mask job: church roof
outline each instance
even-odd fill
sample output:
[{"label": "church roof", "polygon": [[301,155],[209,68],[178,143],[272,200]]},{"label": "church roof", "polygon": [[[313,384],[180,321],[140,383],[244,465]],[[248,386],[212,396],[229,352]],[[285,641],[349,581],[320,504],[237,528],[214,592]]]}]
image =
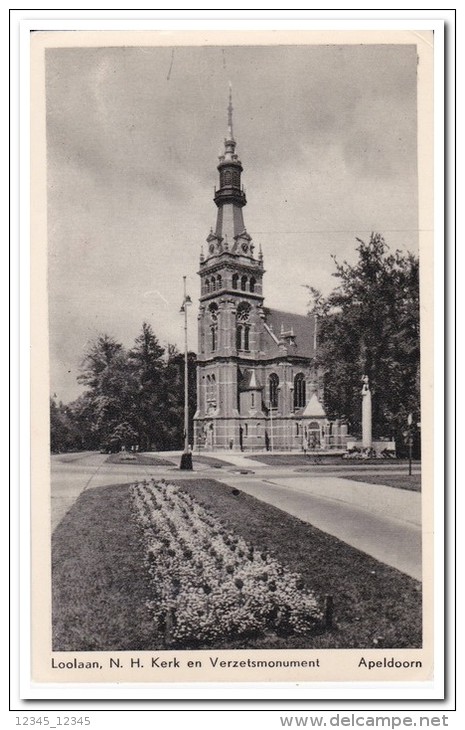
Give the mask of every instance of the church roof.
[{"label": "church roof", "polygon": [[280,346],[280,341],[285,343],[288,355],[293,355],[303,357],[312,358],[315,356],[314,343],[314,334],[315,322],[313,316],[309,316],[286,312],[280,310],[264,307],[266,331],[268,335],[265,339],[265,351],[267,356],[272,357],[278,356],[283,354],[283,350]]},{"label": "church roof", "polygon": [[316,393],[314,392],[311,397],[303,413],[303,417],[325,417],[326,414],[320,402]]},{"label": "church roof", "polygon": [[255,369],[247,369],[241,373],[241,378],[239,383],[239,387],[241,391],[250,390],[259,390],[263,387],[259,381],[256,374]]}]

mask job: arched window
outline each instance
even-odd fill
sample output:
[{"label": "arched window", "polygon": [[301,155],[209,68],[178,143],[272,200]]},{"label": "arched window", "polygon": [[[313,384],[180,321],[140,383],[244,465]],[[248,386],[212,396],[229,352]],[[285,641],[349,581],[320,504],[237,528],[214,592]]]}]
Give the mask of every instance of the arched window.
[{"label": "arched window", "polygon": [[206,396],[207,404],[207,409],[211,405],[216,406],[216,378],[214,374],[207,374]]},{"label": "arched window", "polygon": [[241,350],[242,348],[242,329],[243,329],[242,325],[237,325],[236,330],[236,346],[237,350]]},{"label": "arched window", "polygon": [[249,285],[250,292],[254,292],[255,291],[256,279],[253,277],[251,277]]},{"label": "arched window", "polygon": [[216,289],[219,290],[222,288],[222,278],[220,274],[217,275],[216,285]]},{"label": "arched window", "polygon": [[217,348],[217,341],[218,319],[218,305],[215,303],[211,303],[209,307],[209,312],[211,323],[210,327],[211,341],[211,352],[215,351]]},{"label": "arched window", "polygon": [[232,174],[231,170],[227,170],[223,172],[223,185],[226,186],[230,186],[232,183]]},{"label": "arched window", "polygon": [[278,408],[278,398],[279,378],[276,373],[272,373],[269,377],[269,403],[271,408]]},{"label": "arched window", "polygon": [[246,291],[247,285],[247,276],[243,275],[241,279],[241,289],[242,291]]},{"label": "arched window", "polygon": [[306,401],[306,386],[305,377],[303,373],[298,373],[294,379],[294,408],[301,408],[305,407]]},{"label": "arched window", "polygon": [[238,350],[242,350],[249,351],[249,344],[250,340],[249,336],[250,328],[250,324],[248,324],[251,306],[248,302],[240,302],[237,308],[236,319],[236,346]]},{"label": "arched window", "polygon": [[246,351],[249,351],[249,337],[250,325],[245,325],[244,328],[244,348],[242,348]]},{"label": "arched window", "polygon": [[210,292],[210,280],[207,278],[205,281],[205,292],[208,293]]},{"label": "arched window", "polygon": [[236,272],[232,277],[232,285],[233,289],[237,289],[238,288],[238,284],[239,276]]}]

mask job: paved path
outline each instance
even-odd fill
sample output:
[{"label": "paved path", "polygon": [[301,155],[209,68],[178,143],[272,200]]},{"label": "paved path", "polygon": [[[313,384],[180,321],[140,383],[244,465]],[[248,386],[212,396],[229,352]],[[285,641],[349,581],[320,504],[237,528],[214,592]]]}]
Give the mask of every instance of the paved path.
[{"label": "paved path", "polygon": [[302,478],[232,480],[222,477],[221,481],[228,483],[263,501],[273,505],[339,539],[416,579],[421,580],[421,497],[419,493],[328,476],[323,477],[313,475]]},{"label": "paved path", "polygon": [[[350,481],[348,472],[343,472],[346,479],[317,466],[312,473],[301,473],[294,467],[277,467],[261,464],[236,454],[235,467],[216,469],[210,466],[196,464],[194,472],[180,472],[178,454],[171,453],[172,467],[154,467],[125,462],[113,464],[107,462],[107,455],[88,453],[52,457],[52,531],[56,527],[82,491],[91,488],[132,481],[149,476],[182,479],[203,476],[216,479],[233,487],[238,488],[301,519],[417,579],[421,580],[421,493],[370,484],[368,472],[363,469],[351,469],[351,473],[366,474],[366,482]],[[240,469],[251,468],[254,474],[241,474]],[[393,466],[389,468],[389,473],[403,473]]]}]

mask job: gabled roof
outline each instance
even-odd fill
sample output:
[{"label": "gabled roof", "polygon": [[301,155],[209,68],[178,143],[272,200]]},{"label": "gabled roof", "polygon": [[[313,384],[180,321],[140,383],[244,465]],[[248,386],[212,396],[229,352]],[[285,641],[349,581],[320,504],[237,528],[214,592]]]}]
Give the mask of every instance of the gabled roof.
[{"label": "gabled roof", "polygon": [[318,398],[318,397],[315,391],[311,397],[302,415],[305,417],[326,417],[326,414]]},{"label": "gabled roof", "polygon": [[241,391],[250,390],[259,390],[263,387],[259,381],[255,369],[247,369],[242,371],[240,380],[239,384],[239,388]]},{"label": "gabled roof", "polygon": [[278,341],[283,340],[287,347],[287,354],[301,357],[312,358],[315,356],[314,345],[314,330],[315,324],[313,316],[309,316],[286,312],[280,310],[264,307],[265,319],[265,352],[267,357],[274,357],[285,354]]}]

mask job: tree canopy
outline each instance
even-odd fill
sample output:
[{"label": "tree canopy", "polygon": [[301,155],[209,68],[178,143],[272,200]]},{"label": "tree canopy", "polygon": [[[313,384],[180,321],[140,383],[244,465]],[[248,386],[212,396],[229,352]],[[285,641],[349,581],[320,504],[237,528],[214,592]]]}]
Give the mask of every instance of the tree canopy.
[{"label": "tree canopy", "polygon": [[[79,380],[86,388],[84,394],[66,406],[51,399],[51,450],[58,451],[89,449],[104,449],[118,451],[123,445],[127,448],[136,446],[141,450],[168,450],[182,447],[184,426],[184,357],[172,346],[162,347],[149,324],[144,322],[132,348],[127,350],[112,337],[106,334],[97,337],[89,346],[83,358]],[[195,354],[189,353],[188,360],[190,436],[196,400]]]},{"label": "tree canopy", "polygon": [[326,411],[329,417],[346,419],[354,436],[361,431],[361,377],[366,374],[369,378],[373,405],[373,436],[378,437],[392,437],[401,446],[406,427],[408,414],[412,412],[415,423],[420,420],[420,347],[419,264],[418,257],[409,252],[391,251],[380,234],[372,234],[368,243],[358,239],[358,259],[355,264],[340,263],[333,257],[336,269],[333,275],[338,279],[338,285],[329,296],[325,297],[318,290],[308,287],[312,295],[311,312],[318,315],[317,362],[323,379]]}]

